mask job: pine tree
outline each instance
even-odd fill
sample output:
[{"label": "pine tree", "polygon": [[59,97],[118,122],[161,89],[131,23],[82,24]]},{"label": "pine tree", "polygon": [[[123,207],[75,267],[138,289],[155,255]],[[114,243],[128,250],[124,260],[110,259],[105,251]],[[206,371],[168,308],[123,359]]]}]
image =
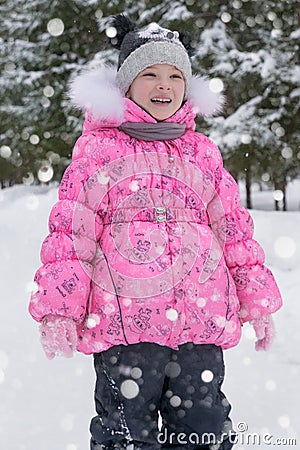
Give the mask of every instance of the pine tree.
[{"label": "pine tree", "polygon": [[195,53],[192,62],[194,71],[212,78],[220,78],[224,84],[227,102],[222,116],[212,119],[199,118],[198,129],[210,135],[220,146],[226,165],[236,178],[246,178],[248,194],[248,206],[251,207],[250,187],[253,180],[275,183],[275,189],[284,189],[285,183],[299,174],[299,128],[295,119],[299,111],[299,61],[296,56],[299,51],[299,33],[296,7],[293,0],[267,0],[263,2],[235,0],[195,0],[103,1],[90,0],[36,1],[9,0],[0,4],[0,12],[3,19],[0,25],[0,62],[3,74],[0,85],[1,109],[0,137],[1,181],[26,182],[60,179],[62,171],[69,160],[72,146],[82,127],[82,115],[72,109],[66,97],[67,85],[71,75],[87,64],[116,60],[117,52],[106,45],[106,30],[113,14],[126,12],[140,27],[154,20],[166,27],[188,31],[192,36]]},{"label": "pine tree", "polygon": [[283,195],[282,204],[275,200],[276,209],[287,209],[286,198],[285,194],[287,183],[299,175],[299,166],[300,158],[299,147],[300,135],[299,124],[296,119],[299,115],[300,99],[300,71],[299,44],[300,40],[299,17],[300,12],[293,1],[287,0],[283,2],[270,1],[270,9],[268,13],[268,17],[273,26],[271,33],[271,39],[268,43],[268,50],[274,62],[274,68],[271,74],[271,79],[264,78],[264,86],[265,90],[258,114],[262,121],[269,127],[276,139],[276,151],[271,147],[266,147],[268,157],[265,165],[266,173],[269,167],[270,178],[273,182],[275,190],[281,191]]},{"label": "pine tree", "polygon": [[299,112],[299,60],[295,57],[299,52],[299,31],[295,4],[290,0],[258,2],[252,1],[245,2],[237,1],[229,2],[221,17],[226,24],[218,25],[223,34],[222,41],[227,42],[229,37],[231,48],[226,52],[220,51],[220,44],[213,49],[213,66],[217,69],[217,73],[226,83],[228,104],[224,116],[211,122],[211,133],[223,150],[226,163],[235,175],[240,178],[244,174],[248,191],[247,206],[251,208],[250,186],[253,180],[274,182],[275,189],[285,190],[286,181],[299,175],[299,154],[296,149],[299,144],[299,130],[294,119]]},{"label": "pine tree", "polygon": [[[219,145],[225,160],[225,164],[237,179],[246,179],[247,205],[251,209],[251,185],[253,181],[273,183],[275,189],[285,190],[286,181],[299,175],[299,154],[296,149],[299,144],[299,128],[293,118],[299,113],[299,61],[294,57],[299,50],[299,33],[297,29],[297,11],[293,0],[268,0],[262,3],[255,0],[209,1],[178,1],[153,2],[145,8],[144,3],[126,2],[126,9],[132,13],[139,26],[156,20],[163,26],[187,31],[192,34],[195,50],[193,61],[194,71],[215,78],[219,78],[224,82],[227,101],[223,116],[208,120],[198,120],[198,127],[209,134]],[[105,17],[102,22],[104,30],[108,23]]]},{"label": "pine tree", "polygon": [[5,155],[5,170],[1,168],[1,180],[3,185],[9,176],[10,184],[23,182],[30,183],[35,179],[44,182],[59,178],[69,160],[71,148],[74,141],[74,124],[67,119],[70,108],[67,107],[66,90],[70,74],[95,54],[102,45],[97,25],[97,9],[94,1],[76,2],[67,0],[50,2],[43,0],[11,0],[0,5],[1,19],[1,44],[0,62],[3,73],[0,86],[0,96],[2,105],[0,129],[2,156]]}]

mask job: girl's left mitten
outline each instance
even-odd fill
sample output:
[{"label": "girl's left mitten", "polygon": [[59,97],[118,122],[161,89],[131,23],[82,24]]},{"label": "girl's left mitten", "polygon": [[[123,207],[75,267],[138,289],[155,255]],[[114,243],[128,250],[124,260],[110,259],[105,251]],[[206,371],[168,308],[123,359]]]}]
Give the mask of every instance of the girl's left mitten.
[{"label": "girl's left mitten", "polygon": [[48,315],[44,318],[40,328],[40,340],[45,353],[48,359],[52,359],[56,356],[72,357],[77,345],[78,338],[77,335],[76,324],[73,319],[55,315]]},{"label": "girl's left mitten", "polygon": [[271,315],[265,315],[258,319],[256,319],[250,322],[253,326],[257,339],[255,344],[255,348],[257,351],[264,350],[268,350],[273,342],[275,337],[275,327]]}]

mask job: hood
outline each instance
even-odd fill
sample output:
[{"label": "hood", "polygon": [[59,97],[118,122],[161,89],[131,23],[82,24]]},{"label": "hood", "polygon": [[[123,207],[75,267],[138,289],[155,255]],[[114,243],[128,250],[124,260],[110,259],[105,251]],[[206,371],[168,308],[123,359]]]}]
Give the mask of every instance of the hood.
[{"label": "hood", "polygon": [[[113,68],[106,66],[96,69],[86,69],[72,79],[69,85],[68,94],[73,104],[76,108],[89,113],[95,121],[100,121],[109,124],[109,126],[117,126],[126,120],[126,112],[128,105],[128,99],[124,98],[115,81],[117,71]],[[209,87],[210,81],[207,77],[193,76],[189,92],[187,96],[187,101],[195,114],[202,116],[212,116],[221,112],[224,102],[224,96],[219,93],[214,93]]]}]

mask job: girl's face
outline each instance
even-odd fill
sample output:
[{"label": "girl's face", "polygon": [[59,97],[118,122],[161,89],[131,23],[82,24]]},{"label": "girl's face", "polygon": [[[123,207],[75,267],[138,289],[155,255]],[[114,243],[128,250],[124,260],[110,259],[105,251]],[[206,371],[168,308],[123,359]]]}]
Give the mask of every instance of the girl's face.
[{"label": "girl's face", "polygon": [[181,106],[183,101],[185,90],[185,81],[181,72],[174,66],[166,64],[156,64],[147,68],[138,74],[132,83],[127,93],[127,97],[135,102],[152,116],[159,121],[162,121],[172,116]]}]

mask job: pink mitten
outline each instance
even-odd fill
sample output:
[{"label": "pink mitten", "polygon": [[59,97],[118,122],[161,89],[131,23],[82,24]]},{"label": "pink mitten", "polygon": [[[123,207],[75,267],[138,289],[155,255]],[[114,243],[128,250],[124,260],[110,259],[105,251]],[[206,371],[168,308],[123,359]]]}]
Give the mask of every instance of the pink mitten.
[{"label": "pink mitten", "polygon": [[265,315],[258,319],[252,320],[250,323],[252,324],[256,334],[257,340],[255,344],[255,348],[257,351],[264,350],[268,350],[273,342],[275,335],[275,329],[273,321],[271,315]]},{"label": "pink mitten", "polygon": [[40,328],[41,338],[41,343],[48,359],[52,359],[56,356],[72,357],[77,345],[77,335],[76,324],[73,319],[55,315],[47,315],[44,319]]}]

